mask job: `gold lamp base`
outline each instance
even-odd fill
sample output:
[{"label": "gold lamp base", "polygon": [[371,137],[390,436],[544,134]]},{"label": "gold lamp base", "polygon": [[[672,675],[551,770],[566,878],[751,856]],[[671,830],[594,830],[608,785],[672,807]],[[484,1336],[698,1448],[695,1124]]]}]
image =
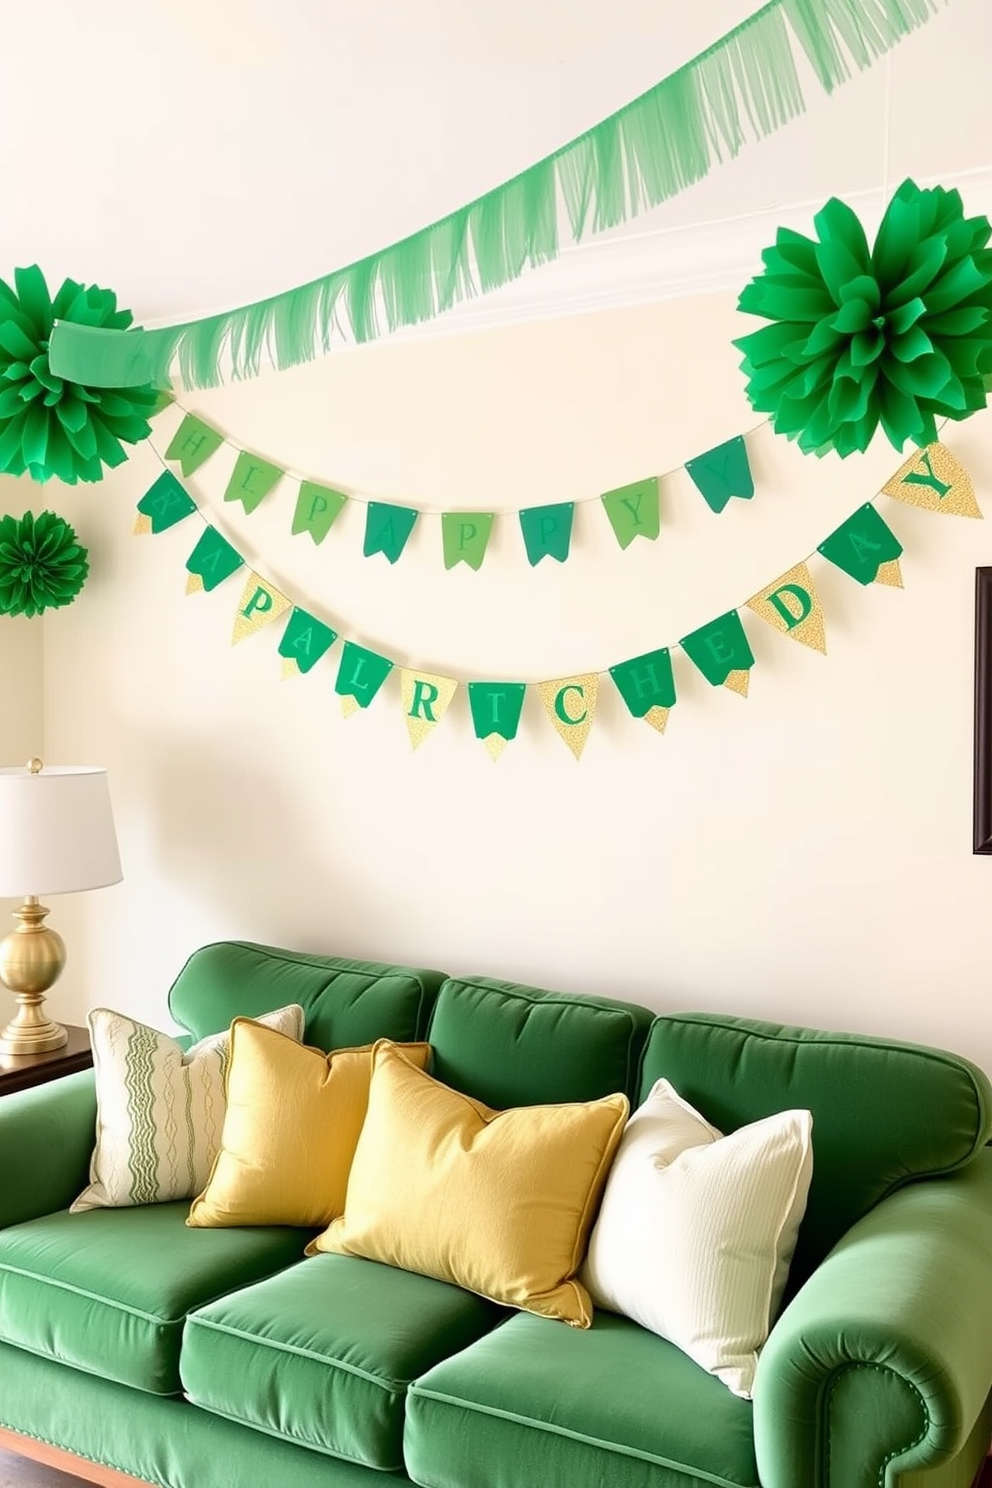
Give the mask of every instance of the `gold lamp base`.
[{"label": "gold lamp base", "polygon": [[15,995],[19,1010],[0,1036],[0,1054],[13,1055],[37,1054],[57,1049],[67,1044],[68,1035],[65,1029],[48,1018],[44,1011],[45,994],[63,970],[66,958],[65,946],[61,936],[43,923],[49,911],[33,894],[14,913],[19,925],[0,941],[0,979]]}]

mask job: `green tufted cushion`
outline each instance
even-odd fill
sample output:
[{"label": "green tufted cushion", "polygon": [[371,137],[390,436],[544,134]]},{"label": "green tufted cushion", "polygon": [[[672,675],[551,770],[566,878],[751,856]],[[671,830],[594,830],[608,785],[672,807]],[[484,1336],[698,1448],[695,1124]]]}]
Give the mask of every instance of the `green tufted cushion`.
[{"label": "green tufted cushion", "polygon": [[968,1162],[989,1137],[992,1087],[984,1073],[959,1055],[904,1043],[706,1014],[682,1014],[658,1018],[651,1030],[644,1055],[640,1097],[643,1101],[655,1080],[662,1077],[725,1134],[777,1111],[798,1107],[813,1111],[813,1179],[790,1278],[790,1293],[813,1270],[849,1227],[887,1194],[914,1178],[947,1173]]},{"label": "green tufted cushion", "polygon": [[427,1035],[434,1051],[432,1069],[435,1078],[500,1110],[520,1105],[590,1101],[619,1091],[630,1096],[636,1089],[641,1052],[654,1016],[639,1006],[611,1000],[542,991],[535,988],[481,978],[446,980],[439,994]]},{"label": "green tufted cushion", "polygon": [[169,1007],[173,1017],[197,1038],[227,1027],[236,1015],[254,1016],[291,1003],[301,1003],[306,1014],[305,1041],[324,1050],[366,1044],[384,1036],[402,1042],[421,1039],[444,973],[308,954],[244,942],[228,941],[205,946],[192,954],[169,991]]}]

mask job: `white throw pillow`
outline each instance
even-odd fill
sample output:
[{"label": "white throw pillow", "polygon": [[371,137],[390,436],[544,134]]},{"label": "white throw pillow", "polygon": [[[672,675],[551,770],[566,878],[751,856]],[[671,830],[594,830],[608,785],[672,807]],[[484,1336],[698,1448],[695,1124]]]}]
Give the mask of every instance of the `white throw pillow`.
[{"label": "white throw pillow", "polygon": [[[88,1017],[95,1066],[97,1105],[96,1143],[90,1166],[90,1184],[69,1208],[74,1213],[100,1207],[124,1207],[192,1198],[204,1189],[219,1148],[226,1107],[225,1080],[230,1044],[229,1030],[208,1036],[184,1051],[175,1039],[109,1009],[95,1009]],[[290,1005],[255,1020],[300,1042],[304,1026],[304,1011],[299,1005]]]},{"label": "white throw pillow", "polygon": [[662,1078],[628,1122],[609,1175],[581,1277],[596,1304],[625,1315],[673,1343],[739,1395],[750,1398],[759,1349],[765,1341],[782,1296],[812,1176],[812,1115],[806,1110],[784,1111],[722,1136]]}]

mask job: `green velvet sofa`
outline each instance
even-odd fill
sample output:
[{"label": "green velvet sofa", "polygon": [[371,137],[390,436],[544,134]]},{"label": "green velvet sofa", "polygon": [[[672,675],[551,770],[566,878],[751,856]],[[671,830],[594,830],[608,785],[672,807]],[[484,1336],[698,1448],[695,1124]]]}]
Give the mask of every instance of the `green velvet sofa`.
[{"label": "green velvet sofa", "polygon": [[622,1089],[635,1105],[661,1075],[724,1132],[790,1106],[814,1112],[814,1175],[785,1302],[761,1357],[753,1402],[738,1397],[669,1343],[621,1317],[599,1310],[589,1331],[502,1308],[450,1285],[347,1256],[301,1257],[309,1233],[290,1229],[188,1230],[185,1203],[68,1215],[67,1206],[85,1185],[96,1117],[92,1074],[80,1074],[0,1101],[0,1423],[6,1443],[37,1457],[50,1445],[72,1454],[84,1476],[97,1464],[162,1488],[371,1488],[384,1477],[436,1488],[968,1488],[980,1468],[992,1430],[992,1162],[987,1151],[992,1093],[984,1075],[959,1056],[903,1044],[703,1014],[655,1015],[633,1004],[227,942],[197,950],[170,991],[171,1014],[196,1037],[293,1001],[306,1009],[306,1040],[327,1049],[385,1038],[431,1041],[435,1076],[495,1107],[592,1099]]}]

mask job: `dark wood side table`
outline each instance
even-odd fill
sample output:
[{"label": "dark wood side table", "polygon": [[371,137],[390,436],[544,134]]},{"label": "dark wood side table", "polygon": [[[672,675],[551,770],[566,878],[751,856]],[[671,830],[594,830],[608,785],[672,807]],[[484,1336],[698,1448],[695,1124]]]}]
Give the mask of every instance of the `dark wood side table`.
[{"label": "dark wood side table", "polygon": [[36,1086],[68,1074],[93,1067],[93,1060],[88,1029],[65,1024],[69,1042],[61,1048],[50,1052],[20,1056],[0,1054],[0,1096]]}]

